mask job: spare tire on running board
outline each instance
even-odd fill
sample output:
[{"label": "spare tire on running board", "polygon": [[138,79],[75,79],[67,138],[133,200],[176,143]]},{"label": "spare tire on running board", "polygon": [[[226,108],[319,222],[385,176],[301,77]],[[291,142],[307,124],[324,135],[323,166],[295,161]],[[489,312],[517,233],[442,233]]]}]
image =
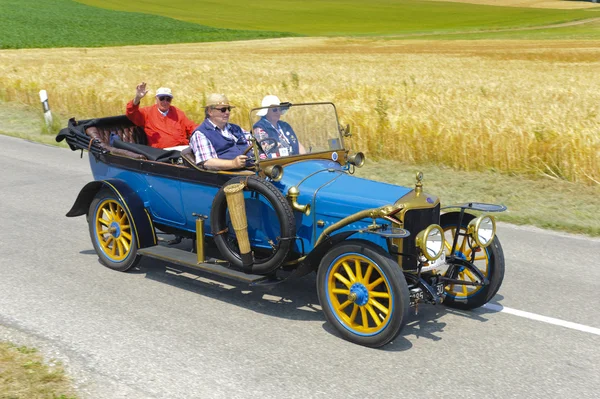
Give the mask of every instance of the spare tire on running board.
[{"label": "spare tire on running board", "polygon": [[[263,233],[256,224],[259,219],[260,224],[268,229],[277,228],[280,230],[271,231],[272,235],[277,234],[276,238],[265,232],[274,246],[273,252],[268,256],[255,258],[250,270],[243,271],[255,274],[270,274],[281,266],[292,248],[293,243],[296,233],[295,218],[290,205],[281,192],[271,183],[256,176],[239,176],[228,181],[217,193],[213,201],[210,216],[210,224],[215,243],[225,260],[229,261],[234,267],[242,269],[242,259],[240,255],[236,240],[232,238],[233,230],[230,225],[228,214],[228,208],[224,188],[230,184],[241,183],[245,185],[244,191],[252,192],[250,198],[245,194],[246,209],[248,220],[248,228],[252,245],[252,239],[258,239],[257,234]],[[278,224],[268,214],[273,212],[277,218]]]}]

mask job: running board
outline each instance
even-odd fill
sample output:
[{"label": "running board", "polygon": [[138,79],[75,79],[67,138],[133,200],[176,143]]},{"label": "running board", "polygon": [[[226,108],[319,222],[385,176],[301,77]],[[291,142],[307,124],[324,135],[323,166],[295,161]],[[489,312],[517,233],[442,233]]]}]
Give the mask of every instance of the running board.
[{"label": "running board", "polygon": [[138,250],[138,254],[152,258],[157,259],[203,271],[208,273],[251,284],[255,284],[269,279],[267,276],[261,275],[247,274],[212,262],[197,263],[197,258],[196,254],[185,250],[159,245]]}]

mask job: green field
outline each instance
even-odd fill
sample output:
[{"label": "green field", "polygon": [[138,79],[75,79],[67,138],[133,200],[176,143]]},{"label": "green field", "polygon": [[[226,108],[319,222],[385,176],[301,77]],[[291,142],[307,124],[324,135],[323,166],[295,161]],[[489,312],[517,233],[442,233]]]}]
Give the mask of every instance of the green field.
[{"label": "green field", "polygon": [[566,10],[481,6],[472,4],[415,0],[267,0],[232,0],[225,2],[220,1],[172,0],[168,2],[161,0],[79,0],[80,3],[116,10],[144,12],[221,28],[280,31],[312,36],[317,35],[335,36],[340,35],[399,35],[432,32],[441,33],[547,25],[600,16],[595,10]]},{"label": "green field", "polygon": [[88,47],[196,42],[242,40],[289,36],[288,34],[266,31],[255,31],[220,29],[149,14],[105,10],[80,4],[70,0],[0,0],[0,14],[2,18],[2,33],[0,37],[0,49],[70,47]]},{"label": "green field", "polygon": [[[156,0],[84,0],[77,2],[70,0],[0,0],[0,12],[3,24],[0,40],[0,49],[64,47],[89,47],[243,40],[303,35],[314,36],[363,36],[368,35],[401,38],[460,39],[504,38],[513,39],[600,39],[600,23],[554,29],[519,30],[530,27],[539,27],[599,17],[600,9],[580,10],[560,10],[482,6],[460,3],[411,0],[397,1],[375,0],[367,2],[360,0],[259,0],[250,2],[245,0],[217,1],[175,0],[167,2]],[[501,32],[508,29],[519,29],[515,31]]]}]

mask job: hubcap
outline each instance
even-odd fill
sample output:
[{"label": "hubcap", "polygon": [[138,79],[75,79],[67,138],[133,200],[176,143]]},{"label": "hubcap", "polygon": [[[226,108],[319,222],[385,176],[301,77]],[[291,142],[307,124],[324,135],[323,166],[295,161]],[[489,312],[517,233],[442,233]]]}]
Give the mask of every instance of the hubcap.
[{"label": "hubcap", "polygon": [[351,301],[360,306],[364,306],[368,301],[369,297],[369,293],[366,287],[361,283],[354,283],[350,289],[349,300],[351,296],[352,297],[357,299]]},{"label": "hubcap", "polygon": [[109,233],[112,234],[113,237],[117,238],[119,237],[121,232],[120,229],[120,225],[116,222],[112,222],[114,223],[111,223],[110,227],[108,230]]}]

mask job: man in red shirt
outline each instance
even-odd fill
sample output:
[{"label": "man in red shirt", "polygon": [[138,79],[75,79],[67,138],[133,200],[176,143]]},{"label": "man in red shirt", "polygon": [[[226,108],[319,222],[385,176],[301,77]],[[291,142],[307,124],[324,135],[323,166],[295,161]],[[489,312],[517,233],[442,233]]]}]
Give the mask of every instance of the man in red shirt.
[{"label": "man in red shirt", "polygon": [[140,100],[147,94],[146,83],[143,82],[136,87],[136,94],[133,100],[128,103],[126,109],[126,116],[136,125],[144,128],[147,138],[148,145],[156,148],[181,150],[185,148],[189,145],[189,138],[198,125],[187,118],[183,111],[171,105],[173,96],[171,90],[165,87],[159,88],[156,92],[156,105],[139,108]]}]

